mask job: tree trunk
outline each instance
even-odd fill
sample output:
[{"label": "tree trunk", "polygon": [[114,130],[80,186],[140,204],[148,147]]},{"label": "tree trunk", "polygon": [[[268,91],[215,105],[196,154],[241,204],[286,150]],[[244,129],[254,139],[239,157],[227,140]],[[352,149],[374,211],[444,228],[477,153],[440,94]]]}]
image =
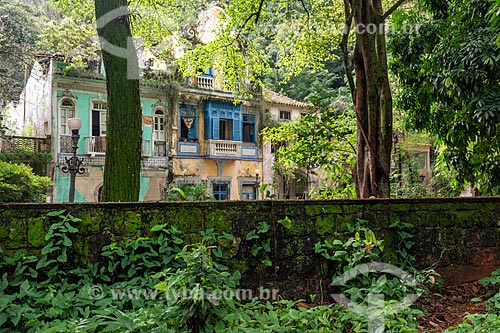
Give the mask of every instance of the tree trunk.
[{"label": "tree trunk", "polygon": [[[95,5],[98,33],[103,51],[103,60],[106,73],[106,82],[108,97],[105,170],[101,201],[116,202],[134,202],[139,200],[140,184],[140,168],[142,133],[141,109],[139,89],[137,55],[132,43],[129,18],[125,11],[127,7],[127,0],[95,0]],[[109,19],[105,15],[114,10],[118,10]]]},{"label": "tree trunk", "polygon": [[[354,20],[354,24],[356,28],[356,42],[354,52],[353,61],[356,80],[352,81],[353,99],[357,120],[357,158],[354,173],[357,196],[361,198],[390,196],[390,182],[389,178],[392,144],[392,98],[389,83],[387,64],[385,33],[383,25],[383,14],[381,0],[353,0],[346,2],[346,22],[349,22],[348,17]],[[346,72],[351,71],[346,67]]]}]

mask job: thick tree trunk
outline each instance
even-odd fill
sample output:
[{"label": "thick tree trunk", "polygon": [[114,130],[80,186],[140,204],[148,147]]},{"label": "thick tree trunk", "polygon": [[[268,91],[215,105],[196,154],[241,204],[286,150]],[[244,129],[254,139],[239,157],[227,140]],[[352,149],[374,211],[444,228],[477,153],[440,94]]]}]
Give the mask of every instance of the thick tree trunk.
[{"label": "thick tree trunk", "polygon": [[383,14],[381,0],[351,0],[351,8],[346,7],[346,11],[351,9],[356,29],[356,43],[353,60],[356,79],[354,86],[353,100],[357,119],[357,159],[355,169],[355,180],[357,196],[361,198],[376,197],[390,197],[390,183],[389,179],[392,143],[392,98],[389,84],[387,64],[385,33],[382,20]]},{"label": "thick tree trunk", "polygon": [[[134,202],[139,200],[140,184],[140,166],[142,133],[141,110],[138,75],[137,58],[131,39],[130,23],[128,17],[124,11],[115,11],[116,15],[106,18],[106,14],[118,9],[127,9],[127,0],[95,0],[95,4],[98,32],[103,50],[103,60],[106,73],[106,81],[108,97],[106,144],[106,155],[102,196],[101,201],[122,202]],[[115,50],[120,47],[121,53]]]}]

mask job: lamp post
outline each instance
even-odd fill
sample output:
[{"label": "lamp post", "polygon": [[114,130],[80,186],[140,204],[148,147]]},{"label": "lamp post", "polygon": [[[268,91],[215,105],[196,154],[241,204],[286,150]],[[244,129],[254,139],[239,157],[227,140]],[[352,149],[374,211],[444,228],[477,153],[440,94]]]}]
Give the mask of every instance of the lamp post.
[{"label": "lamp post", "polygon": [[256,176],[255,179],[256,182],[255,187],[256,185],[255,192],[255,199],[257,200],[259,199],[260,185],[260,171],[261,170],[257,169],[255,171]]},{"label": "lamp post", "polygon": [[69,202],[74,202],[75,190],[75,179],[77,173],[82,174],[85,172],[85,169],[81,166],[83,162],[83,159],[76,156],[78,147],[78,141],[80,137],[79,132],[81,125],[81,120],[78,118],[71,118],[67,120],[68,126],[72,133],[72,157],[65,157],[66,164],[62,168],[62,172],[66,173],[70,172],[70,181],[69,198]]}]

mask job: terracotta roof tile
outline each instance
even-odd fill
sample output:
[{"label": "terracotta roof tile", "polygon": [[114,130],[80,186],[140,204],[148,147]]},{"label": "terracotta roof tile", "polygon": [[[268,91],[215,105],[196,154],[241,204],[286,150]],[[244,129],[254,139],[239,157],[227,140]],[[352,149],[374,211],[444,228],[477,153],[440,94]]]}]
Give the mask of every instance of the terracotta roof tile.
[{"label": "terracotta roof tile", "polygon": [[263,90],[264,96],[264,101],[270,103],[278,104],[287,105],[306,108],[312,106],[311,104],[304,102],[298,101],[270,90],[269,89],[265,89]]}]

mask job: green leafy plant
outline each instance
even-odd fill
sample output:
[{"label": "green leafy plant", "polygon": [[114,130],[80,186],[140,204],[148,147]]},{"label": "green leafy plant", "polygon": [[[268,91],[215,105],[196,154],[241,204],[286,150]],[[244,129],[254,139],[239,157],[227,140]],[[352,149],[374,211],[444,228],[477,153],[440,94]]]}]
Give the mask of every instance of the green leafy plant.
[{"label": "green leafy plant", "polygon": [[[366,318],[335,304],[310,307],[299,301],[281,301],[273,303],[256,299],[244,303],[239,299],[237,289],[241,277],[239,271],[230,271],[226,265],[234,255],[240,244],[238,239],[226,233],[220,234],[211,229],[201,232],[199,242],[185,246],[178,229],[164,225],[157,225],[152,228],[150,237],[143,237],[120,244],[113,243],[103,248],[101,261],[83,268],[69,268],[68,259],[81,220],[62,210],[48,213],[52,223],[45,237],[47,243],[41,251],[41,257],[27,256],[21,253],[11,256],[0,253],[0,332],[131,332],[157,333],[224,332],[341,332],[365,333],[367,325]],[[416,332],[416,317],[420,311],[411,309],[398,313],[385,310],[385,324],[387,332],[400,333]],[[263,221],[248,237],[254,244],[259,259],[267,253],[263,245],[272,235],[272,227]],[[399,284],[383,276],[377,279],[365,277],[371,283],[352,285],[351,295],[355,297],[354,287],[361,293],[370,287],[398,292]],[[366,232],[359,233],[359,243],[379,249],[382,242],[365,228]],[[286,229],[291,228],[292,220],[285,218],[276,223]],[[352,244],[345,249],[360,249]],[[388,297],[387,304],[393,301]]]},{"label": "green leafy plant", "polygon": [[0,161],[0,202],[45,202],[45,192],[48,186],[53,182],[47,177],[38,176],[34,174],[31,167],[23,164],[16,164]]},{"label": "green leafy plant", "polygon": [[[260,222],[256,228],[247,233],[245,238],[248,242],[254,240],[254,244],[252,245],[251,252],[252,256],[260,258],[260,262],[265,266],[268,267],[272,266],[272,261],[269,256],[271,252],[271,228],[267,222]],[[287,217],[278,221],[278,224],[282,225],[286,229],[290,229],[291,225],[291,220]]]},{"label": "green leafy plant", "polygon": [[206,326],[206,322],[219,319],[235,308],[234,302],[236,295],[230,297],[227,291],[235,290],[241,277],[239,272],[229,273],[227,267],[212,260],[209,248],[202,243],[194,246],[185,246],[177,256],[183,261],[184,267],[175,271],[168,270],[160,274],[165,275],[165,279],[154,287],[159,290],[165,292],[168,305],[180,307],[180,313],[175,313],[175,318],[180,314],[179,321],[181,325],[187,325],[192,332],[199,332]]},{"label": "green leafy plant", "polygon": [[170,201],[201,201],[214,200],[214,196],[210,193],[206,184],[184,184],[179,187],[175,187],[168,189],[165,193],[165,200]]},{"label": "green leafy plant", "polygon": [[380,260],[384,249],[383,240],[377,240],[373,231],[363,226],[368,221],[357,219],[355,224],[348,224],[348,232],[353,235],[344,241],[339,239],[328,239],[323,242],[319,242],[315,244],[315,251],[327,259],[336,263],[336,269],[340,274],[362,263]]}]

